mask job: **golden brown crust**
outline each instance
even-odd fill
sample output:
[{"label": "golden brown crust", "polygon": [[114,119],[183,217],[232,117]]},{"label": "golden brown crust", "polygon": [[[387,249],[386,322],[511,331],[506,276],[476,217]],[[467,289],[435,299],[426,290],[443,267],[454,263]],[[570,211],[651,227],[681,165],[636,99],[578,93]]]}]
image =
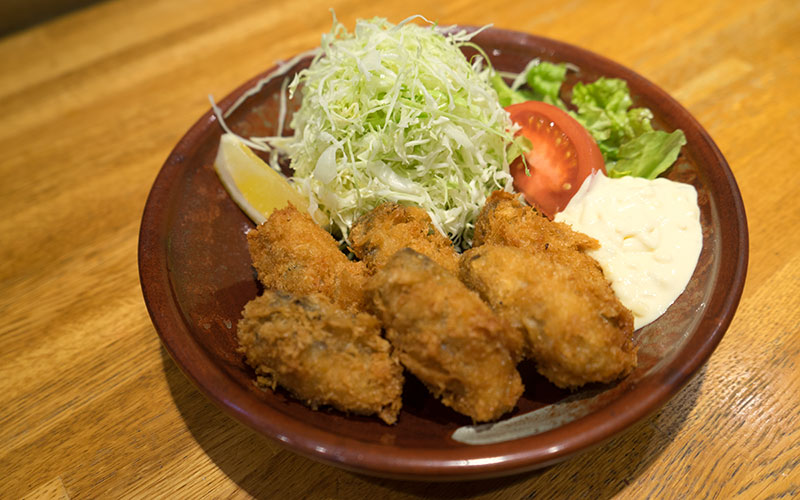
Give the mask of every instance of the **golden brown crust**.
[{"label": "golden brown crust", "polygon": [[298,298],[284,293],[268,290],[263,295],[249,302],[245,307],[237,329],[238,340],[249,364],[257,370],[259,384],[273,388],[278,384],[314,409],[322,405],[330,405],[342,411],[365,415],[376,414],[388,424],[394,423],[402,404],[401,397],[403,382],[402,368],[391,350],[390,344],[380,336],[381,329],[377,319],[368,314],[344,311],[334,305],[325,296],[314,295]]},{"label": "golden brown crust", "polygon": [[364,310],[363,284],[366,277],[366,269],[363,263],[350,261],[339,248],[333,237],[306,214],[300,212],[290,204],[287,208],[273,212],[264,224],[246,234],[253,263],[259,278],[265,288],[283,291],[300,296],[316,293],[324,295],[342,307]]},{"label": "golden brown crust", "polygon": [[573,231],[569,225],[551,221],[531,207],[526,205],[516,196],[503,191],[495,191],[487,199],[476,220],[473,248],[485,244],[504,245],[530,249],[534,251],[548,251],[552,253],[561,251],[578,252],[599,248],[599,244],[595,239],[581,233]]},{"label": "golden brown crust", "polygon": [[368,281],[367,293],[374,311],[385,327],[387,339],[392,343],[405,367],[416,376],[446,405],[476,421],[495,420],[514,408],[524,389],[511,351],[521,347],[522,339],[507,323],[497,317],[477,295],[466,288],[454,275],[425,256],[410,249],[403,249],[392,256],[385,266]]},{"label": "golden brown crust", "polygon": [[458,262],[458,254],[453,247],[450,239],[440,233],[434,226],[429,215],[419,207],[405,206],[394,203],[384,203],[359,218],[352,227],[349,236],[354,254],[364,262],[371,273],[384,266],[389,259],[399,250],[408,247],[430,258],[455,274]]},{"label": "golden brown crust", "polygon": [[506,319],[525,336],[529,356],[536,360],[538,371],[559,387],[575,387],[591,382],[610,382],[628,373],[637,365],[637,350],[632,341],[633,315],[617,299],[598,267],[589,259],[565,259],[562,255],[507,246],[484,245],[465,252],[460,261],[459,277],[471,289],[476,291],[493,309],[497,314]]}]

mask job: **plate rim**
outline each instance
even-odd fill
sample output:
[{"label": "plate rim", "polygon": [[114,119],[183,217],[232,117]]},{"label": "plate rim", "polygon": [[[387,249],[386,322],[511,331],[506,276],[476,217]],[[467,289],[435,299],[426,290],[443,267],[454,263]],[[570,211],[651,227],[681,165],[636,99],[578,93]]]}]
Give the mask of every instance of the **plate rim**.
[{"label": "plate rim", "polygon": [[[649,87],[658,101],[660,111],[679,115],[691,123],[719,166],[729,190],[726,207],[734,210],[736,244],[729,247],[735,250],[735,259],[721,259],[717,280],[725,280],[729,291],[713,310],[707,307],[694,332],[698,332],[704,324],[710,328],[699,347],[685,357],[678,356],[656,374],[662,375],[658,384],[648,375],[642,384],[623,394],[612,404],[566,424],[540,434],[494,444],[468,445],[451,448],[398,447],[364,442],[338,435],[296,420],[255,400],[251,393],[234,381],[216,364],[204,347],[195,341],[172,293],[167,264],[165,227],[170,209],[170,185],[186,167],[191,145],[219,125],[211,108],[190,127],[174,148],[159,171],[147,198],[140,226],[138,248],[140,285],[151,320],[166,350],[181,370],[203,394],[226,413],[257,432],[301,455],[356,472],[391,478],[436,481],[488,478],[524,472],[557,463],[572,455],[600,445],[658,410],[688,383],[714,351],[731,322],[742,295],[748,262],[749,236],[743,202],[735,179],[726,160],[709,135],[693,115],[659,87],[634,71],[601,55],[568,43],[536,35],[490,27],[476,36],[476,40],[491,35],[504,38],[508,44],[549,49],[568,61],[571,54],[590,59],[631,81]],[[242,84],[217,104],[224,110],[260,79],[279,68],[277,64]],[[585,427],[596,423],[578,435],[569,434],[574,427]],[[285,425],[304,431],[287,433],[281,430]],[[217,388],[212,391],[205,382],[213,381]],[[616,411],[621,405],[627,409],[620,415]],[[458,25],[462,29],[473,30],[477,27]]]}]

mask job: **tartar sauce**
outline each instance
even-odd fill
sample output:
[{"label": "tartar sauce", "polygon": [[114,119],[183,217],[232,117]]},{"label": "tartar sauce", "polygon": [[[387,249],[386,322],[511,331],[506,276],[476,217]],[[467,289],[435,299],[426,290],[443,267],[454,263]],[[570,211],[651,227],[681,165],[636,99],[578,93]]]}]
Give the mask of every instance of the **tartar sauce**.
[{"label": "tartar sauce", "polygon": [[593,237],[599,241],[602,248],[588,252],[598,261],[618,298],[633,313],[635,329],[649,324],[665,312],[686,287],[695,269],[702,247],[702,236],[696,190],[693,186],[660,178],[653,180],[635,177],[609,178],[601,173],[588,177],[564,210],[556,215],[555,220],[570,224],[573,229]]}]

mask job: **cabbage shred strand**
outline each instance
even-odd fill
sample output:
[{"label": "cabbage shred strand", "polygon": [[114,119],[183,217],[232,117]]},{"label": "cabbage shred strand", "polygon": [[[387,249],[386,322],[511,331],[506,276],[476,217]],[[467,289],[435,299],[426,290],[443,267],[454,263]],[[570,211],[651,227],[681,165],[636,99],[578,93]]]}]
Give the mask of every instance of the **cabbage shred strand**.
[{"label": "cabbage shred strand", "polygon": [[336,19],[330,32],[322,36],[321,48],[308,68],[298,72],[289,87],[290,96],[299,90],[302,104],[291,120],[294,136],[269,140],[270,146],[290,156],[296,187],[309,198],[312,211],[318,209],[328,215],[340,236],[347,242],[348,229],[358,217],[385,201],[419,205],[429,213],[435,226],[460,246],[470,246],[476,217],[488,194],[496,189],[511,190],[512,180],[508,169],[515,129],[489,82],[489,68],[484,68],[481,56],[469,62],[458,47],[469,43],[473,34],[462,31],[448,34],[434,26],[423,26],[405,22],[395,25],[377,18],[358,21],[352,34]]}]

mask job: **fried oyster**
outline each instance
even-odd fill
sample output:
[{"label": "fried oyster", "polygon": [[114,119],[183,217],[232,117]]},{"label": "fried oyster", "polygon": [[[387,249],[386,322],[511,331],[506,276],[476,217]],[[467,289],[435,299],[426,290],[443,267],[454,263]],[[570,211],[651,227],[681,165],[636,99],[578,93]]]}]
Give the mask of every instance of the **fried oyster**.
[{"label": "fried oyster", "polygon": [[537,252],[510,246],[483,245],[465,252],[460,261],[459,277],[470,289],[474,290],[502,317],[524,336],[527,349],[527,356],[536,360],[538,371],[556,385],[563,388],[573,388],[592,382],[610,382],[630,372],[637,364],[637,350],[632,341],[633,315],[618,300],[600,271],[582,259],[567,261],[548,254],[544,251]]},{"label": "fried oyster", "polygon": [[436,229],[428,213],[418,207],[402,205],[388,202],[382,204],[359,218],[352,227],[349,236],[354,254],[365,263],[370,272],[374,272],[385,265],[388,260],[399,250],[408,247],[430,258],[455,274],[459,257],[450,240]]},{"label": "fried oyster", "polygon": [[401,396],[404,379],[401,366],[389,343],[380,336],[381,327],[376,318],[366,313],[344,311],[319,294],[299,297],[267,289],[264,294],[246,304],[237,331],[241,352],[245,354],[248,363],[255,368],[259,384],[273,389],[279,384],[313,409],[323,405],[329,405],[342,411],[365,415],[376,415],[389,424],[394,424],[402,404]]},{"label": "fried oyster", "polygon": [[286,208],[273,212],[264,224],[246,234],[252,261],[260,280],[266,289],[278,290],[300,296],[316,293],[324,295],[343,308],[364,309],[363,284],[367,276],[364,263],[350,261],[330,234],[313,221],[309,215],[300,212],[290,204]]},{"label": "fried oyster", "polygon": [[502,191],[495,191],[487,199],[476,220],[473,247],[485,244],[503,245],[530,249],[532,251],[547,251],[551,253],[565,252],[574,256],[574,252],[583,253],[588,250],[599,248],[599,244],[595,239],[572,230],[568,224],[551,221],[541,214],[536,209],[524,204],[518,196]]},{"label": "fried oyster", "polygon": [[473,292],[469,290],[451,273],[427,257],[410,249],[403,249],[392,256],[383,268],[367,281],[367,294],[373,311],[384,325],[387,338],[396,350],[403,365],[446,405],[478,422],[495,420],[513,409],[524,389],[517,369],[514,353],[522,347],[522,338],[502,320]]}]

